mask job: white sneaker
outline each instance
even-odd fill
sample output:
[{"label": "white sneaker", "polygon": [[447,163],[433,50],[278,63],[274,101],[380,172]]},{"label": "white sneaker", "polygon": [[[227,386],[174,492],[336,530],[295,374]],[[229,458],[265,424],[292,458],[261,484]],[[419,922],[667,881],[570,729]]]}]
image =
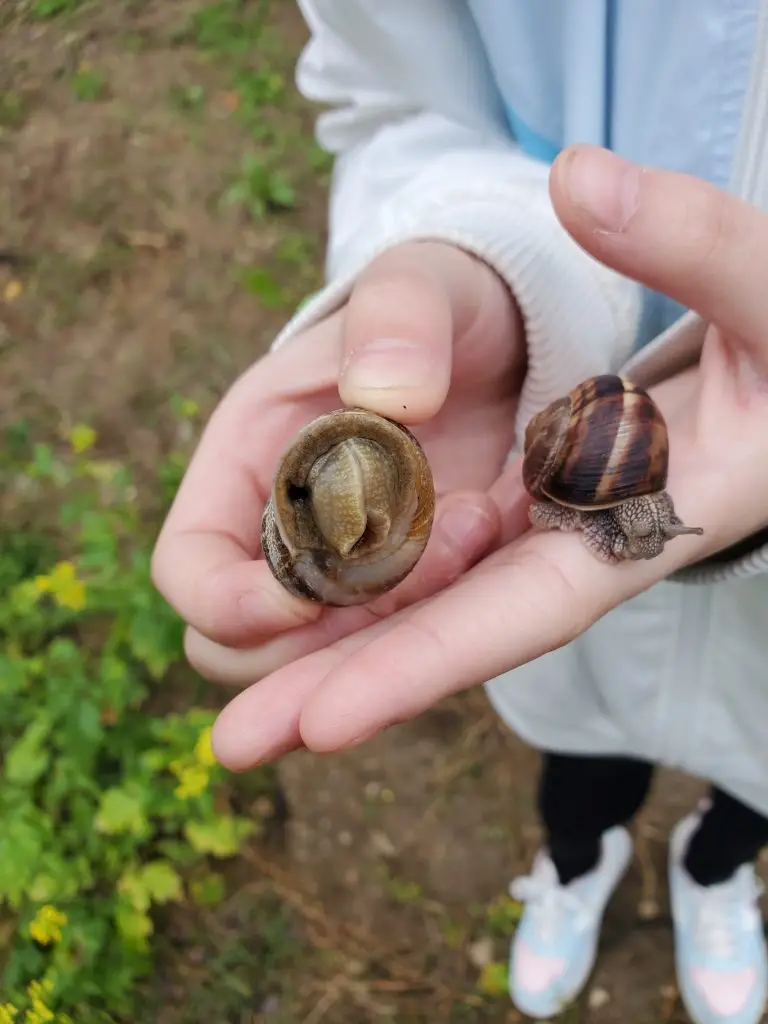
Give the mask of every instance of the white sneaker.
[{"label": "white sneaker", "polygon": [[701,819],[699,814],[691,814],[678,823],[670,840],[669,881],[674,931],[677,976],[681,997],[694,1024],[758,1024],[765,1009],[768,990],[768,966],[761,914],[757,902],[763,890],[751,864],[742,866],[727,882],[703,887],[697,884],[685,870],[683,859],[690,840]]},{"label": "white sneaker", "polygon": [[544,851],[538,852],[531,875],[515,880],[510,887],[512,897],[527,904],[510,947],[509,988],[511,998],[518,1010],[535,1019],[548,1019],[563,1010],[582,990],[594,965],[602,920],[607,903],[630,863],[632,852],[632,840],[624,827],[615,827],[603,833],[600,862],[592,871],[562,886],[553,863]]}]

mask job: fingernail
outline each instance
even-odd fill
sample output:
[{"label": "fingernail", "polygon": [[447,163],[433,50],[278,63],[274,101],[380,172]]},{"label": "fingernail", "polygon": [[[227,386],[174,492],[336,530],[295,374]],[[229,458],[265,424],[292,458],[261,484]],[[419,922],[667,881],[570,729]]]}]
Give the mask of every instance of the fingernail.
[{"label": "fingernail", "polygon": [[635,165],[605,150],[588,148],[575,150],[566,160],[562,172],[562,180],[571,201],[595,221],[598,228],[606,232],[617,233],[625,230],[638,208],[641,170]]},{"label": "fingernail", "polygon": [[407,340],[395,339],[377,339],[352,352],[341,370],[341,377],[346,388],[367,390],[413,388],[423,387],[434,375],[434,365],[429,353],[423,346]]},{"label": "fingernail", "polygon": [[491,517],[485,509],[479,506],[457,504],[446,508],[439,521],[439,528],[442,536],[446,538],[452,546],[465,553],[475,551],[488,543],[492,522]]}]

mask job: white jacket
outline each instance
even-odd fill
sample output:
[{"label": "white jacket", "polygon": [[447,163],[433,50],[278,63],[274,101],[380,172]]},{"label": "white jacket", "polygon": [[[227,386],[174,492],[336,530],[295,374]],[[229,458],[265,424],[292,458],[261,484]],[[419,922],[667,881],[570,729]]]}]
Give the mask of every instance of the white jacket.
[{"label": "white jacket", "polygon": [[[313,36],[300,61],[296,78],[303,94],[330,108],[318,117],[318,141],[336,156],[330,212],[326,286],[301,309],[275,341],[282,344],[344,303],[360,271],[377,254],[403,241],[428,238],[452,242],[478,254],[509,283],[525,319],[529,362],[516,421],[518,438],[531,415],[590,374],[622,370],[648,386],[699,359],[704,326],[691,312],[669,323],[678,311],[586,256],[559,225],[548,199],[548,161],[561,145],[577,140],[609,144],[633,159],[698,174],[733,190],[765,209],[768,200],[768,0],[723,5],[721,0],[697,0],[695,15],[685,0],[622,0],[621,28],[616,28],[616,0],[523,0],[439,0],[298,0]],[[489,682],[486,689],[498,713],[523,739],[544,750],[635,755],[706,778],[768,815],[768,546],[757,546],[712,565],[693,567],[612,611],[571,644]],[[554,47],[546,18],[566,27],[568,44]],[[643,324],[670,325],[647,346]]]}]

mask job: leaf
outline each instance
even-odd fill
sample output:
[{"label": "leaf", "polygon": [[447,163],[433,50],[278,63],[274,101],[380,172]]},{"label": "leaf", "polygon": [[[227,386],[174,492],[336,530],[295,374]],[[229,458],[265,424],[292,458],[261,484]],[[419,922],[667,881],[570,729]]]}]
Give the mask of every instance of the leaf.
[{"label": "leaf", "polygon": [[493,997],[506,995],[508,990],[508,965],[502,962],[494,961],[484,966],[477,983],[477,988],[482,993]]},{"label": "leaf", "polygon": [[45,830],[27,812],[22,812],[20,816],[3,820],[3,827],[0,831],[0,897],[5,897],[14,905],[25,895],[49,836]]},{"label": "leaf", "polygon": [[152,901],[156,903],[164,903],[179,900],[184,892],[181,878],[177,871],[168,861],[157,860],[146,864],[141,873],[142,881]]},{"label": "leaf", "polygon": [[88,425],[78,424],[69,432],[69,441],[73,451],[77,454],[81,454],[89,450],[98,438],[95,430]]},{"label": "leaf", "polygon": [[95,830],[108,835],[128,834],[141,835],[146,829],[148,824],[143,805],[143,801],[138,795],[116,787],[106,791],[102,796],[100,806],[95,821]]},{"label": "leaf", "polygon": [[293,208],[296,204],[296,193],[292,186],[281,176],[276,174],[270,179],[269,192],[269,200],[271,205],[284,209],[288,209]]},{"label": "leaf", "polygon": [[266,309],[276,309],[286,305],[287,297],[285,291],[265,268],[253,268],[245,271],[242,277],[244,288],[257,297]]},{"label": "leaf", "polygon": [[158,614],[158,608],[154,608],[138,611],[133,618],[130,627],[130,643],[134,655],[143,662],[154,679],[161,679],[172,663],[180,656],[183,649],[183,623],[178,617],[162,613]]},{"label": "leaf", "polygon": [[55,463],[53,449],[48,445],[38,443],[34,445],[33,454],[32,470],[33,474],[44,478],[51,477],[54,472]]},{"label": "leaf", "polygon": [[519,923],[523,909],[519,902],[509,897],[501,896],[491,902],[488,906],[486,912],[486,920],[493,933],[507,936],[513,932],[515,927]]},{"label": "leaf", "polygon": [[143,913],[149,910],[152,903],[162,904],[180,900],[183,894],[183,886],[181,878],[176,870],[168,861],[156,860],[138,868],[132,868],[124,872],[117,885],[118,892],[126,899],[135,910]]},{"label": "leaf", "polygon": [[135,946],[142,950],[147,948],[147,939],[153,932],[152,920],[147,913],[136,909],[132,906],[121,903],[116,910],[115,919],[117,928],[122,937],[130,944]]},{"label": "leaf", "polygon": [[193,899],[199,906],[214,906],[220,903],[226,894],[226,885],[222,875],[215,873],[211,873],[192,882],[190,888]]},{"label": "leaf", "polygon": [[45,771],[50,761],[50,751],[43,746],[51,731],[51,722],[46,718],[41,718],[31,724],[25,731],[22,736],[11,748],[6,756],[4,774],[7,781],[25,785],[29,785],[37,780]]},{"label": "leaf", "polygon": [[188,822],[184,828],[185,835],[194,849],[201,853],[210,854],[216,857],[223,858],[232,856],[238,852],[243,841],[256,830],[256,824],[246,819],[239,819],[229,815],[223,815],[206,821]]}]

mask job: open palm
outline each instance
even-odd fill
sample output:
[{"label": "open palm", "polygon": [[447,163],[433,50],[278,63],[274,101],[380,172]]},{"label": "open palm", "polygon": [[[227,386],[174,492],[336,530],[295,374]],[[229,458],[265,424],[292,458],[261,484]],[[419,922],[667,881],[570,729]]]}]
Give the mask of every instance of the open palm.
[{"label": "open palm", "polygon": [[[399,247],[371,265],[343,309],[256,363],[230,389],[211,419],[158,540],[153,567],[156,585],[190,625],[187,643],[192,661],[205,663],[206,653],[218,663],[237,663],[245,652],[314,620],[313,642],[366,625],[372,618],[439,589],[485,552],[498,531],[499,515],[487,490],[498,478],[511,445],[524,356],[522,330],[514,304],[501,280],[485,264],[449,246],[428,243]],[[439,499],[435,526],[427,552],[405,584],[366,612],[353,609],[351,616],[291,597],[273,578],[260,551],[261,519],[279,457],[296,432],[312,419],[341,405],[340,390],[348,404],[360,404],[408,423],[423,443],[432,468]],[[395,332],[418,339],[415,353],[397,353],[397,368],[406,375],[405,386],[362,395],[349,387],[340,371],[359,344],[361,329],[376,339]],[[429,360],[429,387],[416,390],[408,388],[409,356]],[[464,533],[454,541],[450,537],[458,528]]]},{"label": "open palm", "polygon": [[[704,536],[677,539],[657,560],[611,566],[596,562],[575,535],[525,532],[526,498],[519,479],[519,465],[510,466],[491,490],[504,520],[495,551],[444,590],[374,621],[370,609],[345,610],[246,652],[232,667],[232,679],[260,680],[236,696],[219,718],[213,737],[222,763],[238,771],[304,744],[317,751],[336,750],[360,741],[392,723],[412,717],[450,693],[480,683],[569,642],[614,607],[682,567],[742,539],[768,523],[768,350],[768,298],[760,274],[768,256],[768,217],[693,178],[657,172],[641,175],[640,197],[630,217],[611,229],[564,190],[570,152],[554,167],[552,195],[564,224],[584,247],[606,263],[696,309],[709,324],[698,365],[651,390],[668,420],[671,454],[669,488],[683,521],[704,527]],[[604,164],[594,172],[617,175],[627,168],[605,152],[579,148],[577,156]]]}]

